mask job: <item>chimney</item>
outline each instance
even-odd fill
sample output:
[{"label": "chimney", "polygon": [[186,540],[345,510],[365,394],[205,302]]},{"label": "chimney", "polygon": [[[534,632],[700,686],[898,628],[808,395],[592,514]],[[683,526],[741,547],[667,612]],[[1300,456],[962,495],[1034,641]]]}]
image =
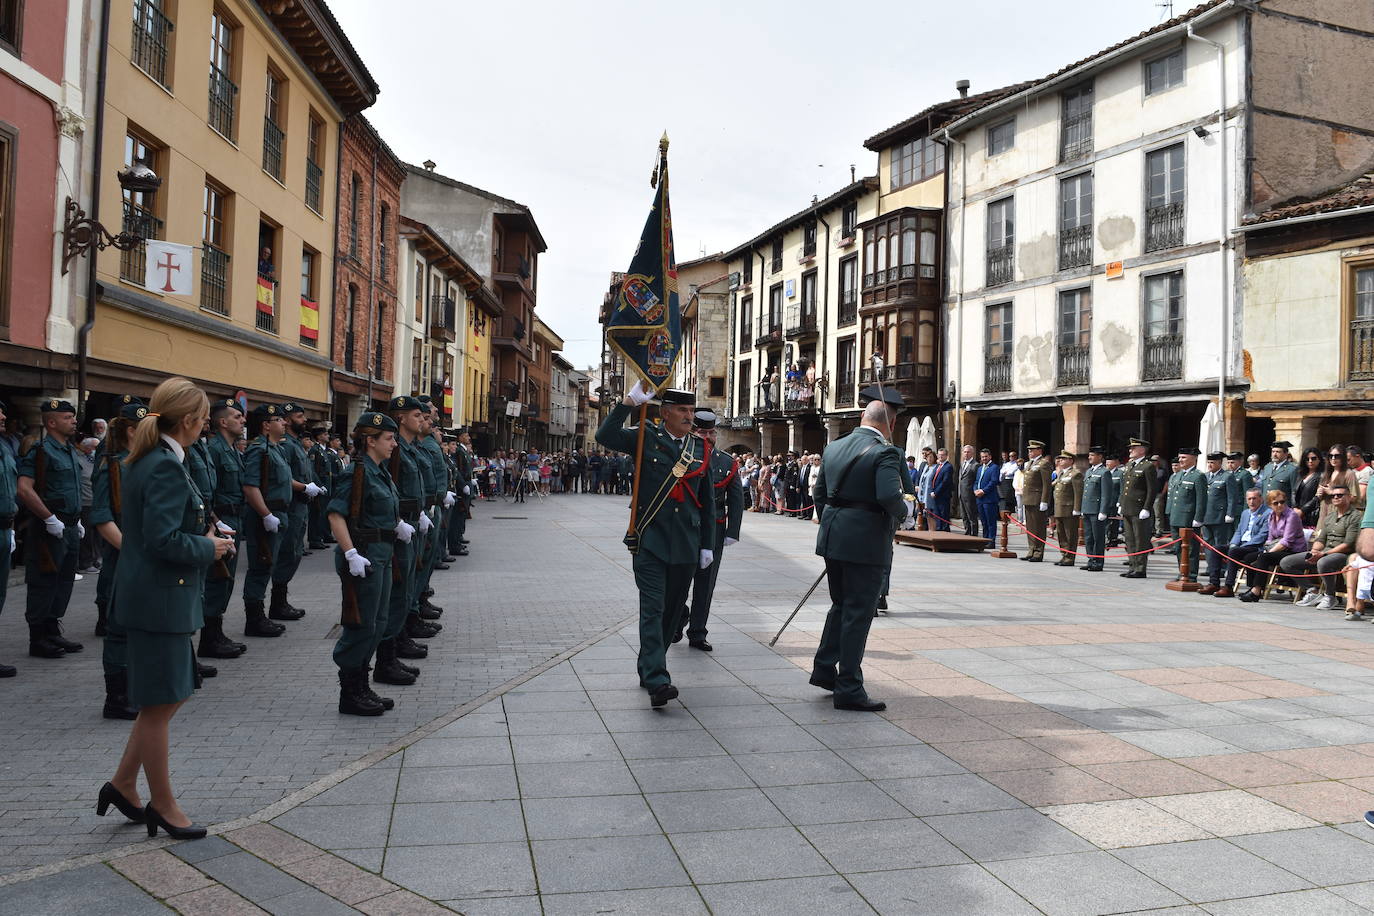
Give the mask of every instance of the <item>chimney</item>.
[{"label": "chimney", "polygon": [[436,163],[432,160],[426,159],[422,164],[424,168],[428,171],[433,171],[436,167]]},{"label": "chimney", "polygon": [[956,82],[956,88],[961,98],[967,98],[970,85],[970,81],[966,79],[961,79]]}]

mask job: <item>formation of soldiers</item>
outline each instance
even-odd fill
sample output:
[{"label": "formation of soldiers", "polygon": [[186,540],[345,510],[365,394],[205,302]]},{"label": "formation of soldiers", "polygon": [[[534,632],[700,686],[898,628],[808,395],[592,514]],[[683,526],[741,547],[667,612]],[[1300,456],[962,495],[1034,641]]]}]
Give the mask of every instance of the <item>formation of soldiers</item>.
[{"label": "formation of soldiers", "polygon": [[[186,451],[185,470],[210,513],[210,534],[233,541],[233,549],[211,567],[201,584],[203,619],[196,648],[198,659],[225,660],[241,657],[249,646],[226,635],[225,623],[241,555],[247,555],[242,595],[246,637],[276,638],[306,612],[290,603],[290,587],[306,551],[335,544],[335,566],[342,582],[342,632],[333,655],[340,668],[340,713],[372,716],[395,705],[371,690],[368,680],[391,685],[414,684],[421,670],[405,661],[427,657],[426,640],[440,633],[443,609],[434,604],[431,576],[467,552],[466,525],[475,488],[471,447],[466,431],[444,433],[437,408],[428,397],[398,397],[389,402],[387,414],[365,413],[355,429],[353,460],[346,467],[340,441],[325,428],[310,429],[303,407],[293,403],[259,405],[246,415],[236,399],[212,400],[204,435]],[[75,452],[76,410],[70,402],[55,397],[42,402],[43,435],[15,462],[0,448],[0,529],[8,533],[8,549],[0,549],[0,611],[21,513],[28,517],[25,544],[26,617],[31,657],[55,659],[82,652],[85,646],[65,636],[62,623],[70,603],[81,535],[81,476]],[[102,561],[96,591],[96,635],[104,637],[105,718],[134,719],[138,711],[128,701],[123,628],[109,613],[121,542],[122,476],[131,430],[149,411],[136,396],[124,396],[95,455],[90,520],[101,536]],[[387,580],[385,611],[369,622],[349,614],[358,579]],[[362,578],[344,553],[374,554],[384,545],[392,550]],[[364,484],[395,492],[394,517],[383,518]],[[368,444],[381,430],[397,443],[380,466]],[[200,678],[215,677],[217,668],[197,660]],[[0,677],[15,676],[16,668],[0,664]]]}]

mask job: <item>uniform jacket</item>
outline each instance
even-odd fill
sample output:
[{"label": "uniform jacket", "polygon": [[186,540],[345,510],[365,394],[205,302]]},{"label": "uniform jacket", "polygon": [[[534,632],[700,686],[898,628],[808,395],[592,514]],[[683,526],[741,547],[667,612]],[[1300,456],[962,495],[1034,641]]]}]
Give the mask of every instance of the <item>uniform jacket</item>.
[{"label": "uniform jacket", "polygon": [[7,449],[0,448],[0,517],[7,516],[12,520],[18,509],[17,500],[17,464]]},{"label": "uniform jacket", "polygon": [[1104,464],[1090,466],[1083,473],[1083,492],[1081,504],[1081,510],[1084,516],[1093,517],[1104,513],[1111,515],[1116,513],[1118,498],[1118,481]]},{"label": "uniform jacket", "polygon": [[[290,469],[291,479],[302,484],[316,481],[304,444],[291,433],[287,432],[279,445],[280,450]],[[293,490],[293,498],[299,503],[309,502],[303,492]]]},{"label": "uniform jacket", "polygon": [[126,628],[165,633],[191,633],[203,626],[202,589],[204,573],[214,560],[214,546],[205,535],[209,524],[209,512],[191,477],[169,444],[163,441],[136,463],[126,466],[123,478],[122,544],[115,578],[113,615]]},{"label": "uniform jacket", "polygon": [[34,480],[37,492],[37,457],[41,449],[45,456],[44,486],[38,494],[50,512],[70,516],[78,515],[82,510],[81,489],[81,475],[76,456],[78,452],[71,443],[59,444],[55,438],[44,435],[17,463],[17,474]]},{"label": "uniform jacket", "polygon": [[199,493],[205,501],[207,514],[211,514],[213,503],[212,497],[217,487],[216,473],[205,441],[202,437],[185,450],[185,464]]},{"label": "uniform jacket", "polygon": [[94,453],[95,465],[92,474],[92,502],[89,523],[93,526],[109,523],[119,524],[119,515],[113,504],[113,492],[117,486],[122,497],[122,486],[123,468],[121,463],[127,455],[127,450],[111,455],[105,451],[105,444],[103,440]]},{"label": "uniform jacket", "polygon": [[717,533],[721,541],[726,537],[739,540],[744,506],[743,489],[738,461],[726,451],[715,449],[711,453],[711,466]]},{"label": "uniform jacket", "polygon": [[[398,448],[404,448],[415,466],[420,482],[420,492],[418,497],[422,504],[437,491],[438,482],[434,476],[433,466],[430,462],[421,444],[421,439],[417,438],[414,442],[408,442],[401,438]],[[405,499],[406,494],[403,488],[402,493]]]},{"label": "uniform jacket", "polygon": [[1255,485],[1261,490],[1262,497],[1267,501],[1269,491],[1277,489],[1285,493],[1291,505],[1293,499],[1293,495],[1297,485],[1298,475],[1297,465],[1291,460],[1278,464],[1271,462],[1263,467]]},{"label": "uniform jacket", "polygon": [[210,497],[210,503],[217,515],[229,525],[236,528],[235,521],[242,515],[244,507],[243,484],[244,456],[220,434],[216,433],[209,438],[206,447],[215,469],[216,483],[214,491]]},{"label": "uniform jacket", "polygon": [[1000,469],[995,463],[987,464],[979,464],[976,469],[971,486],[972,491],[983,490],[983,496],[975,496],[976,501],[981,505],[997,506],[999,498]]},{"label": "uniform jacket", "polygon": [[[671,565],[697,564],[700,550],[714,550],[716,531],[713,479],[709,463],[704,461],[706,443],[689,433],[680,446],[659,424],[650,424],[645,430],[638,493],[637,521],[640,549]],[[638,428],[624,426],[633,408],[620,402],[611,410],[596,433],[596,441],[604,447],[633,455],[638,443]],[[663,505],[649,518],[645,517],[656,501],[654,497],[666,488],[667,498],[659,497]],[[674,482],[673,468],[681,461],[685,466],[684,474]]]},{"label": "uniform jacket", "polygon": [[[1158,491],[1158,479],[1155,468],[1147,456],[1142,458],[1128,461],[1122,465],[1119,503],[1120,513],[1127,518],[1137,517],[1142,510],[1153,511],[1153,504]],[[1187,524],[1191,525],[1191,518]]]},{"label": "uniform jacket", "polygon": [[[365,492],[361,499],[358,517],[350,517],[354,473],[340,475],[327,506],[327,513],[340,515],[348,521],[351,531],[366,530],[395,531],[399,517],[399,495],[388,470],[365,455],[357,458],[363,469],[362,482]],[[394,548],[393,542],[384,541],[353,545],[376,566],[391,560]],[[336,547],[336,553],[342,553],[341,548]],[[370,570],[368,574],[374,574],[379,570]]]},{"label": "uniform jacket", "polygon": [[1225,525],[1227,516],[1234,522],[1245,509],[1244,490],[1237,473],[1222,469],[1212,473],[1203,473],[1207,480],[1207,498],[1204,516],[1198,517],[1206,525]]},{"label": "uniform jacket", "polygon": [[441,446],[433,435],[419,437],[416,443],[418,450],[428,460],[432,478],[432,489],[428,491],[428,495],[438,498],[443,496],[447,489],[449,471],[446,459]]},{"label": "uniform jacket", "polygon": [[[243,456],[242,487],[258,487],[265,502],[272,504],[290,503],[292,494],[292,472],[280,446],[271,444],[266,436],[262,435],[250,442]],[[279,507],[272,511],[279,512],[286,509]],[[266,479],[263,478],[265,456]]]},{"label": "uniform jacket", "polygon": [[1084,474],[1076,467],[1069,467],[1059,473],[1054,485],[1054,513],[1056,517],[1072,517],[1076,511],[1081,515],[1084,495]]},{"label": "uniform jacket", "polygon": [[399,499],[403,501],[400,511],[400,517],[411,523],[418,521],[419,512],[426,492],[423,473],[413,445],[398,435],[398,444],[392,456],[389,476],[398,493]]},{"label": "uniform jacket", "polygon": [[1042,455],[1026,462],[1024,470],[1022,496],[1024,504],[1028,507],[1036,507],[1040,504],[1049,502],[1052,488],[1052,468],[1050,460],[1046,456]]},{"label": "uniform jacket", "polygon": [[1207,481],[1197,467],[1177,471],[1169,478],[1167,491],[1166,514],[1169,525],[1175,528],[1186,528],[1193,527],[1195,521],[1200,521],[1206,513],[1207,505]]},{"label": "uniform jacket", "polygon": [[876,430],[861,426],[845,437],[829,444],[825,450],[813,494],[816,507],[821,514],[816,553],[828,559],[866,565],[888,566],[892,558],[892,538],[897,525],[906,515],[902,476],[905,472],[902,451],[886,442]]}]

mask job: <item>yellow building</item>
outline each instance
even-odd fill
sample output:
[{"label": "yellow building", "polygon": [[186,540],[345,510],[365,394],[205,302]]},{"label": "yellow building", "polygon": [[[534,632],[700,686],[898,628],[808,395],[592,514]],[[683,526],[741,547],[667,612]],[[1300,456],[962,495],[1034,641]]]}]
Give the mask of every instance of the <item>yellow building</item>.
[{"label": "yellow building", "polygon": [[486,425],[489,421],[489,384],[493,374],[493,362],[492,331],[503,310],[500,301],[483,283],[475,292],[469,292],[469,306],[463,350],[463,386],[459,413],[453,422],[461,426]]},{"label": "yellow building", "polygon": [[[144,236],[193,246],[191,296],[169,294],[144,286],[145,252],[108,250],[99,256],[99,285],[89,364],[93,409],[99,409],[102,394],[147,393],[166,376],[183,375],[203,383],[213,397],[244,392],[251,403],[296,399],[317,415],[328,416],[337,160],[340,121],[374,103],[378,88],[331,14],[321,4],[236,0],[173,3],[168,0],[113,0],[102,144],[101,208],[109,223],[142,228]],[[124,192],[111,176],[120,166],[140,163],[154,169],[163,184],[153,193]]]}]

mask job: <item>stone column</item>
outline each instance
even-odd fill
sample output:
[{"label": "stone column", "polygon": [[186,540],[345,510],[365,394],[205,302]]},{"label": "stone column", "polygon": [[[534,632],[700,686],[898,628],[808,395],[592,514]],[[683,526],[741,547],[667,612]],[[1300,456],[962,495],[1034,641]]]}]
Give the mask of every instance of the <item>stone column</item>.
[{"label": "stone column", "polygon": [[825,420],[827,443],[833,442],[840,437],[844,430],[844,422],[841,418],[832,416]]},{"label": "stone column", "polygon": [[802,428],[801,421],[795,418],[791,418],[787,420],[788,439],[788,450],[801,454],[801,438]]},{"label": "stone column", "polygon": [[[1085,453],[1092,444],[1089,440],[1091,436],[1092,406],[1081,402],[1068,401],[1062,405],[1064,428],[1064,439],[1063,448],[1076,454]],[[1057,453],[1055,443],[1047,443],[1053,453]]]},{"label": "stone column", "polygon": [[1246,421],[1247,417],[1243,399],[1238,397],[1226,398],[1225,405],[1225,421],[1222,429],[1224,450],[1228,452],[1246,449]]},{"label": "stone column", "polygon": [[[1288,441],[1292,443],[1291,453],[1296,460],[1303,449],[1310,445],[1317,445],[1317,433],[1322,418],[1310,417],[1295,413],[1276,413],[1273,417],[1275,424],[1275,441]],[[1267,443],[1259,443],[1262,460],[1267,450]]]}]

